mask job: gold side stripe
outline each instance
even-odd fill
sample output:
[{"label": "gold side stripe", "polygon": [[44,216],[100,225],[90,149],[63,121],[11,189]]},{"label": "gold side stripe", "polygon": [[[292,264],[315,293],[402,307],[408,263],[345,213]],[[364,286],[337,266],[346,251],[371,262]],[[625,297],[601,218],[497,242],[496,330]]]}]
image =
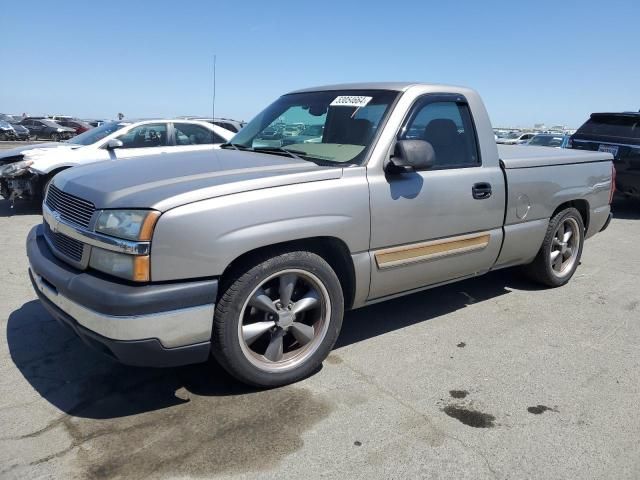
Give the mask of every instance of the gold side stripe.
[{"label": "gold side stripe", "polygon": [[378,268],[386,268],[401,265],[431,260],[448,256],[480,250],[486,248],[490,240],[490,233],[482,233],[453,237],[443,240],[437,240],[425,242],[379,250],[374,253]]}]

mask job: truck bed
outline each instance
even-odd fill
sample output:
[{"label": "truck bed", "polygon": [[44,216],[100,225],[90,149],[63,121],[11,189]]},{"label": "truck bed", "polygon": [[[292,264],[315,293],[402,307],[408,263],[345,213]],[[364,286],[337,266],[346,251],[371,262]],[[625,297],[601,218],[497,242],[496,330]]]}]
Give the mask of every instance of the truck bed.
[{"label": "truck bed", "polygon": [[513,169],[585,163],[608,161],[612,161],[613,157],[610,153],[602,152],[586,152],[581,150],[563,149],[546,147],[530,146],[524,146],[498,145],[499,158],[503,163],[505,169]]},{"label": "truck bed", "polygon": [[504,227],[504,241],[500,256],[494,268],[528,263],[533,260],[538,251],[546,233],[549,220],[557,210],[559,205],[572,205],[581,211],[586,229],[585,236],[588,238],[599,232],[606,223],[610,212],[609,203],[611,191],[612,171],[612,156],[608,153],[583,151],[545,147],[513,146],[498,146],[499,157],[503,165],[507,184],[507,203]]}]

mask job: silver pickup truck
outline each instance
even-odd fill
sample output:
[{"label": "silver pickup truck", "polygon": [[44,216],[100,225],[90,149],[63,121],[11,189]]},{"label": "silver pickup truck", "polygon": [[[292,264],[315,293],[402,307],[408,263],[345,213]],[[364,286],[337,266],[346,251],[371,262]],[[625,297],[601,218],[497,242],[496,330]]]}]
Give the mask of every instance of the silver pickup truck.
[{"label": "silver pickup truck", "polygon": [[128,162],[104,162],[61,172],[49,185],[43,205],[44,222],[29,233],[27,244],[31,279],[44,307],[91,345],[126,364],[164,366],[201,362],[213,355],[228,371],[242,381],[261,387],[291,383],[312,373],[328,355],[339,334],[344,311],[506,267],[522,265],[533,279],[554,288],[570,280],[579,263],[584,241],[609,225],[612,190],[612,156],[607,153],[496,145],[489,118],[478,93],[467,88],[402,82],[329,86],[298,91],[279,97],[220,150],[151,156]]}]

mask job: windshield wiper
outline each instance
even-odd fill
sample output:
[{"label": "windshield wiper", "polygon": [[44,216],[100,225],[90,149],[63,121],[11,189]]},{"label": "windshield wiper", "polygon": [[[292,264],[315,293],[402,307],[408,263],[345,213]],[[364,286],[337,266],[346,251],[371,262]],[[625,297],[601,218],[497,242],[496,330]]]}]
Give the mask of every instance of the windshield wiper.
[{"label": "windshield wiper", "polygon": [[251,150],[258,152],[263,152],[270,153],[268,152],[279,153],[283,153],[293,158],[309,161],[299,155],[304,155],[307,153],[304,151],[292,149],[288,149],[281,147],[273,147],[265,146],[263,147],[255,147]]},{"label": "windshield wiper", "polygon": [[220,148],[228,148],[230,147],[236,150],[251,150],[250,148],[240,144],[227,142],[220,145]]}]

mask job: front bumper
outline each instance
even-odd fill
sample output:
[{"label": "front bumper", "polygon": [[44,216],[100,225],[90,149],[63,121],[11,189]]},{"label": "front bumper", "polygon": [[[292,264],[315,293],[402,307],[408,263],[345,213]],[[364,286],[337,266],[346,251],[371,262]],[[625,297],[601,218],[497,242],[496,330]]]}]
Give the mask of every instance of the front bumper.
[{"label": "front bumper", "polygon": [[11,130],[2,130],[1,132],[0,130],[0,135],[2,135],[6,138],[10,140],[14,140],[18,138],[18,136],[15,131]]},{"label": "front bumper", "polygon": [[89,345],[126,364],[141,366],[173,366],[206,361],[209,357],[211,333],[218,281],[214,279],[175,283],[132,285],[105,277],[101,275],[74,269],[54,256],[47,245],[41,225],[32,229],[27,238],[27,253],[30,264],[30,276],[35,290],[43,305],[57,321],[69,327]]},{"label": "front bumper", "polygon": [[3,196],[12,200],[17,198],[28,199],[37,199],[40,194],[42,181],[42,177],[39,175],[30,171],[10,177],[0,177],[1,188],[3,193]]}]

